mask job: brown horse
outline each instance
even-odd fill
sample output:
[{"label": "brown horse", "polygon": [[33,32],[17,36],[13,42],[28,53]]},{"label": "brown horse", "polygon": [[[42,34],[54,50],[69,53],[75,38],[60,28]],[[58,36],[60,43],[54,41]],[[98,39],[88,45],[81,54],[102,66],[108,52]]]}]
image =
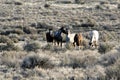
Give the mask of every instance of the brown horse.
[{"label": "brown horse", "polygon": [[79,33],[74,36],[74,40],[73,45],[75,46],[79,46],[80,49],[82,47],[83,39],[82,33]]}]

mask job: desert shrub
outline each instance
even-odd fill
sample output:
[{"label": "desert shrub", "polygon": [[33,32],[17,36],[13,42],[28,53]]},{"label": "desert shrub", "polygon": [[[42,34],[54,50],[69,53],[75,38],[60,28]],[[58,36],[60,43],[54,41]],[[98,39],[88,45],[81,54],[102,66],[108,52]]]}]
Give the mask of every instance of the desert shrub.
[{"label": "desert shrub", "polygon": [[120,59],[118,59],[116,63],[113,65],[109,67],[107,67],[106,72],[106,79],[110,80],[114,79],[115,80],[119,80],[120,78],[119,74],[120,76]]},{"label": "desert shrub", "polygon": [[13,50],[18,51],[20,49],[18,47],[14,45],[13,41],[9,41],[3,45],[0,45],[0,51],[9,51]]},{"label": "desert shrub", "polygon": [[35,40],[39,39],[38,38],[38,36],[34,34],[31,34],[30,37],[30,39]]},{"label": "desert shrub", "polygon": [[10,32],[13,33],[20,35],[20,34],[24,34],[23,30],[19,29],[15,29],[12,31]]},{"label": "desert shrub", "polygon": [[56,1],[54,0],[44,0],[47,1]]},{"label": "desert shrub", "polygon": [[97,26],[97,24],[95,20],[90,18],[87,18],[87,21],[81,24],[82,27],[93,27]]},{"label": "desert shrub", "polygon": [[101,36],[101,40],[105,42],[108,41],[108,35],[104,34]]},{"label": "desert shrub", "polygon": [[100,65],[108,66],[112,65],[119,59],[120,55],[119,53],[110,53],[112,52],[102,55],[98,61],[98,63],[102,64]]},{"label": "desert shrub", "polygon": [[73,68],[73,69],[82,67],[86,67],[83,65],[84,61],[83,60],[78,58],[72,58],[74,57],[70,58],[70,62],[66,64],[64,65],[66,65]]},{"label": "desert shrub", "polygon": [[18,43],[16,42],[20,41],[16,38],[11,38],[11,39],[14,43]]},{"label": "desert shrub", "polygon": [[18,1],[18,0],[13,2],[15,3],[13,4],[18,5],[22,5],[23,4],[20,0]]},{"label": "desert shrub", "polygon": [[26,34],[36,34],[37,32],[35,28],[33,27],[24,27],[23,30]]},{"label": "desert shrub", "polygon": [[105,4],[109,4],[109,1],[100,1],[100,4],[103,5]]},{"label": "desert shrub", "polygon": [[[37,29],[47,29],[51,27],[46,23],[36,22],[38,23],[31,23],[31,25],[29,26],[37,28]],[[37,25],[36,26],[36,24],[37,24]],[[41,31],[42,30],[40,30],[40,31]],[[38,31],[38,33],[39,33],[39,32]]]},{"label": "desert shrub", "polygon": [[83,51],[84,50],[89,48],[88,41],[84,39],[82,43],[83,47]]},{"label": "desert shrub", "polygon": [[[39,79],[34,79],[34,75],[35,77],[36,78],[38,76],[35,76],[41,74],[41,72],[38,72],[34,69],[26,69],[25,71],[25,69],[21,71],[21,75],[25,78],[29,78],[29,80],[34,80],[32,79],[36,80],[40,80]],[[22,80],[20,79],[14,79],[17,80]],[[37,73],[38,73],[38,74],[37,75]],[[31,79],[31,77],[32,77],[32,78]],[[22,77],[22,79],[23,79],[23,78]]]},{"label": "desert shrub", "polygon": [[11,41],[7,43],[6,50],[10,51],[11,50],[19,50],[19,48],[17,46],[13,45],[15,44]]},{"label": "desert shrub", "polygon": [[46,32],[43,32],[42,35],[43,40],[46,41]]},{"label": "desert shrub", "polygon": [[74,49],[74,45],[71,43],[66,43],[65,48],[69,50],[73,50]]},{"label": "desert shrub", "polygon": [[120,9],[120,4],[118,4],[118,9]]},{"label": "desert shrub", "polygon": [[2,61],[1,65],[6,65],[8,67],[13,67],[13,68],[18,66],[20,64],[17,64],[17,61],[13,59],[9,58],[4,59],[6,58],[1,58],[1,63]]},{"label": "desert shrub", "polygon": [[48,57],[41,57],[38,55],[29,55],[25,57],[21,65],[22,68],[35,68],[37,66],[43,68],[53,68],[54,66]]},{"label": "desert shrub", "polygon": [[45,8],[49,8],[50,6],[51,5],[46,3],[44,6]]},{"label": "desert shrub", "polygon": [[40,47],[39,43],[35,42],[29,42],[24,46],[24,50],[29,51],[27,52],[32,51],[36,51],[41,48]]},{"label": "desert shrub", "polygon": [[[94,66],[96,64],[97,60],[94,56],[83,56],[74,55],[70,56],[66,56],[64,57],[61,65],[64,66],[68,66],[74,68],[72,69],[79,68],[85,68],[90,66]],[[81,54],[82,54],[82,53],[81,52]]]},{"label": "desert shrub", "polygon": [[68,50],[65,48],[61,48],[60,46],[56,46],[51,43],[49,43],[44,46],[42,48],[43,51],[48,50],[52,52],[61,53],[63,53]]},{"label": "desert shrub", "polygon": [[117,39],[117,37],[115,33],[115,32],[102,31],[103,32],[100,32],[101,37],[100,35],[101,40],[105,42],[108,41],[115,39]]},{"label": "desert shrub", "polygon": [[63,0],[61,1],[57,1],[57,3],[68,4],[72,3],[72,1],[68,0]]},{"label": "desert shrub", "polygon": [[60,53],[64,53],[68,50],[66,48],[62,48],[59,46],[60,47],[56,47],[55,46],[50,50],[53,52]]},{"label": "desert shrub", "polygon": [[52,44],[48,44],[44,46],[43,45],[42,50],[51,50],[53,48]]},{"label": "desert shrub", "polygon": [[8,4],[12,4],[12,1],[6,1],[3,3]]},{"label": "desert shrub", "polygon": [[16,75],[18,76],[14,76],[13,79],[14,80],[21,80],[22,78],[22,76],[20,75]]},{"label": "desert shrub", "polygon": [[110,43],[101,43],[98,49],[98,51],[102,54],[104,54],[109,51],[113,49],[114,45]]},{"label": "desert shrub", "polygon": [[10,41],[11,41],[9,37],[3,35],[1,36],[0,37],[0,43],[6,43]]},{"label": "desert shrub", "polygon": [[6,51],[2,53],[0,57],[1,61],[0,62],[1,65],[6,65],[8,67],[14,67],[12,68],[16,67],[19,67],[20,66],[19,61],[20,54],[17,54],[17,53],[13,51],[8,51],[10,52]]},{"label": "desert shrub", "polygon": [[10,34],[9,37],[13,42],[17,43],[19,40],[19,36],[16,34]]},{"label": "desert shrub", "polygon": [[84,4],[85,2],[85,0],[74,0],[76,4]]},{"label": "desert shrub", "polygon": [[103,6],[101,5],[96,5],[96,7],[94,8],[103,10]]},{"label": "desert shrub", "polygon": [[9,38],[17,38],[18,40],[19,36],[18,34],[11,34],[10,33]]},{"label": "desert shrub", "polygon": [[0,33],[3,35],[7,35],[12,34],[16,34],[21,35],[19,34],[24,34],[23,30],[19,29],[14,29],[10,30],[7,30]]},{"label": "desert shrub", "polygon": [[108,80],[106,79],[105,78],[105,74],[106,76],[105,72],[105,68],[104,67],[99,65],[95,65],[95,66],[87,68],[86,71],[86,76],[84,80]]}]

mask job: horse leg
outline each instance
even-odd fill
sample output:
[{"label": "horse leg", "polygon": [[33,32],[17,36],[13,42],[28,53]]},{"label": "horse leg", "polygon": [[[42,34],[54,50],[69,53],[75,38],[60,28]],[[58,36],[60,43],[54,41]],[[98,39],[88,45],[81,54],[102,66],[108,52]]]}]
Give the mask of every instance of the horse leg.
[{"label": "horse leg", "polygon": [[80,46],[82,50],[83,48],[83,42],[84,41],[80,40]]},{"label": "horse leg", "polygon": [[57,40],[57,46],[59,46],[59,42]]},{"label": "horse leg", "polygon": [[95,42],[95,48],[98,48],[98,44],[99,43]]},{"label": "horse leg", "polygon": [[62,49],[62,40],[61,42],[61,45],[60,45]]},{"label": "horse leg", "polygon": [[54,39],[53,41],[53,46],[55,46],[56,45],[56,41]]},{"label": "horse leg", "polygon": [[75,47],[75,42],[73,42],[73,46]]}]

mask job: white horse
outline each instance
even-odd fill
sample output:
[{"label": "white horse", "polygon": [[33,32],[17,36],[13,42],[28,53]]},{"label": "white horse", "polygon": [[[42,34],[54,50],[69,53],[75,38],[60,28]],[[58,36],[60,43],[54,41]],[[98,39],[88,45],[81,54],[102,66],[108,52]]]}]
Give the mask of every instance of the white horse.
[{"label": "white horse", "polygon": [[98,45],[99,33],[97,30],[92,30],[94,31],[90,31],[90,41],[89,45],[92,47],[94,47],[95,45],[96,49]]},{"label": "white horse", "polygon": [[74,38],[76,34],[77,33],[71,33],[69,29],[68,34],[69,42],[72,43],[74,42]]}]

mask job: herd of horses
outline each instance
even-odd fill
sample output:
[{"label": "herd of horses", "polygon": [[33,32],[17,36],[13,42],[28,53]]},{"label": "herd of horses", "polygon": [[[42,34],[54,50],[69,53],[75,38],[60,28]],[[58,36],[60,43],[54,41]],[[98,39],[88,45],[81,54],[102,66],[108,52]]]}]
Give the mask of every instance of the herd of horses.
[{"label": "herd of horses", "polygon": [[[82,33],[70,33],[70,30],[69,29],[65,27],[61,27],[61,28],[55,31],[51,29],[49,29],[46,33],[46,39],[48,43],[53,43],[53,45],[56,45],[57,42],[57,45],[62,47],[62,43],[65,42],[65,43],[69,43],[69,42],[73,44],[74,47],[77,46],[80,48],[82,45],[83,41],[83,37]],[[98,46],[99,32],[97,30],[93,30],[89,32],[90,39],[89,42],[89,46],[92,47],[97,47]]]}]

